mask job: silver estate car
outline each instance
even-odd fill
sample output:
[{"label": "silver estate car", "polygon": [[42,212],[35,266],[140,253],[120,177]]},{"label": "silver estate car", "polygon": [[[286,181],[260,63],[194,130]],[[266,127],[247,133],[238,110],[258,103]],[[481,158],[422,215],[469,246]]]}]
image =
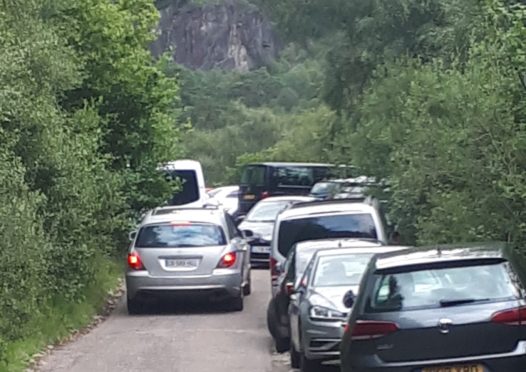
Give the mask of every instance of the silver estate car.
[{"label": "silver estate car", "polygon": [[303,276],[296,286],[294,292],[290,298],[289,312],[291,339],[291,348],[290,353],[292,367],[300,367],[301,371],[318,371],[322,362],[339,360],[339,354],[340,341],[343,334],[343,327],[348,311],[344,304],[344,296],[351,289],[356,293],[363,275],[373,255],[379,253],[391,252],[406,249],[402,247],[368,246],[364,242],[365,247],[340,248],[321,250],[316,252],[308,264]]},{"label": "silver estate car", "polygon": [[353,305],[341,346],[341,372],[458,372],[526,372],[526,298],[524,272],[519,271],[519,264],[510,253],[492,244],[488,246],[465,246],[419,249],[377,256],[372,259],[361,283],[361,293],[352,301],[352,293],[347,294],[347,305]]},{"label": "silver estate car", "polygon": [[250,260],[248,246],[242,234],[237,228],[231,216],[221,208],[197,208],[193,209],[172,207],[156,208],[146,215],[141,222],[137,232],[131,234],[132,241],[128,255],[128,265],[126,274],[127,301],[129,314],[141,312],[145,300],[152,297],[170,296],[174,297],[199,295],[212,300],[228,300],[232,311],[242,311],[244,296],[251,293]]}]

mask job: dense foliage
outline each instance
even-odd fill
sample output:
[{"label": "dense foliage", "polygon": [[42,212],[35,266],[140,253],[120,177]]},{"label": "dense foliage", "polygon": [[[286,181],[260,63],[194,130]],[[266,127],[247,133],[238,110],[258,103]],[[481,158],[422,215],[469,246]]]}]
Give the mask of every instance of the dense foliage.
[{"label": "dense foliage", "polygon": [[139,210],[165,199],[169,186],[155,171],[156,164],[176,157],[178,132],[175,125],[178,89],[176,79],[166,77],[147,49],[158,16],[153,3],[147,0],[53,0],[5,0],[0,3],[0,172],[0,227],[2,238],[0,245],[0,370],[5,344],[39,331],[26,326],[55,302],[73,302],[82,300],[87,285],[93,282],[101,265],[96,265],[102,257],[109,257],[120,249],[129,223]]},{"label": "dense foliage", "polygon": [[[284,39],[292,43],[280,63],[286,67],[275,71],[269,68],[263,81],[252,84],[261,91],[262,104],[272,123],[278,122],[279,138],[271,138],[273,127],[260,122],[258,134],[266,133],[260,127],[268,128],[271,147],[264,141],[245,147],[236,139],[231,150],[211,142],[217,154],[227,154],[224,161],[230,166],[257,159],[291,160],[322,160],[354,164],[369,174],[388,179],[391,184],[391,213],[407,243],[426,243],[497,239],[524,242],[526,229],[524,221],[526,151],[524,109],[526,91],[523,79],[525,52],[523,45],[526,13],[519,0],[432,0],[423,2],[414,0],[338,0],[316,1],[294,0],[253,0],[275,21]],[[277,92],[295,91],[295,98],[285,111],[278,103],[287,102],[281,98],[273,102],[265,87]],[[249,121],[256,123],[249,115],[242,120],[231,117],[219,120],[229,126],[232,137]],[[302,94],[305,90],[292,88],[300,81],[313,82],[314,94],[306,102]],[[304,66],[312,67],[308,76],[285,80],[288,73]],[[235,99],[251,108],[244,94]],[[189,153],[200,154],[194,146]],[[222,129],[217,125],[210,134]],[[250,74],[244,79],[253,79],[256,75]],[[220,91],[221,97],[232,97]],[[218,155],[212,161],[217,164]]]}]

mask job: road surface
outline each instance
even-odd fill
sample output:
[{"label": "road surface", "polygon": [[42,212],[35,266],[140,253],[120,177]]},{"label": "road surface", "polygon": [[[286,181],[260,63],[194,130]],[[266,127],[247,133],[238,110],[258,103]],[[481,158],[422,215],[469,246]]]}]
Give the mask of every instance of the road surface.
[{"label": "road surface", "polygon": [[[57,349],[42,361],[40,372],[133,372],[138,371],[163,372],[291,372],[287,354],[277,354],[273,352],[271,339],[266,328],[266,307],[269,297],[269,272],[264,270],[253,270],[252,275],[253,292],[245,301],[245,311],[236,313],[224,311],[217,307],[195,303],[178,306],[168,303],[160,307],[155,306],[146,314],[138,316],[128,316],[124,299],[109,318],[91,332],[72,343]],[[327,372],[338,371],[327,367]]]}]

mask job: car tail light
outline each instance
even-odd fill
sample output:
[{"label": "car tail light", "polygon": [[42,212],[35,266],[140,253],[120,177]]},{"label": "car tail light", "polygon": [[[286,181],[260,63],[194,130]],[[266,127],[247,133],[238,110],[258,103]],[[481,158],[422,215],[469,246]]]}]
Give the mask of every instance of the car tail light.
[{"label": "car tail light", "polygon": [[278,263],[276,259],[272,257],[270,257],[270,262],[269,264],[270,268],[271,280],[273,284],[277,281],[280,273],[277,267],[278,265],[277,266]]},{"label": "car tail light", "polygon": [[287,282],[285,285],[286,292],[289,296],[293,294],[294,292],[294,283],[290,282]]},{"label": "car tail light", "polygon": [[229,268],[233,266],[236,262],[237,256],[236,252],[231,252],[227,253],[221,258],[217,267],[220,268]]},{"label": "car tail light", "polygon": [[511,325],[526,325],[526,306],[520,306],[522,307],[513,308],[498,312],[492,315],[491,320],[494,323],[504,324]]},{"label": "car tail light", "polygon": [[128,254],[127,263],[128,261],[128,266],[133,270],[144,270],[145,268],[140,257],[138,253],[134,251]]},{"label": "car tail light", "polygon": [[[399,330],[398,324],[392,322],[376,321],[364,321],[358,320],[354,325],[351,330],[351,338],[354,340],[367,340],[374,339],[382,337]],[[349,330],[346,326],[345,332]]]},{"label": "car tail light", "polygon": [[269,197],[270,195],[271,194],[267,191],[265,191],[261,193],[261,199],[264,199]]}]

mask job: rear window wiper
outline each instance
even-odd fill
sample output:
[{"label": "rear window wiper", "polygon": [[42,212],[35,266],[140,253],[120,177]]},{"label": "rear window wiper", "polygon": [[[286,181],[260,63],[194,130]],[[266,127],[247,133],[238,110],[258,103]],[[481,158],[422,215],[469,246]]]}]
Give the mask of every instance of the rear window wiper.
[{"label": "rear window wiper", "polygon": [[439,301],[440,305],[443,307],[459,306],[460,305],[473,303],[490,301],[490,299],[488,298],[476,298],[478,299],[472,298],[467,298],[463,299],[444,299]]}]

